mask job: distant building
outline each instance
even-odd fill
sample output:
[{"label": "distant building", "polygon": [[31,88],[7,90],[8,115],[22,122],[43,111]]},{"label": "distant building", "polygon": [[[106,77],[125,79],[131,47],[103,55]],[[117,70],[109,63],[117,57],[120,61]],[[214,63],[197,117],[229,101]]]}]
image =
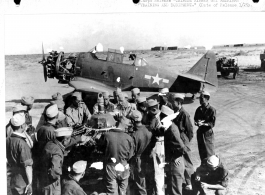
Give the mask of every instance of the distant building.
[{"label": "distant building", "polygon": [[243,47],[245,45],[243,44],[234,44],[234,47]]},{"label": "distant building", "polygon": [[179,48],[176,46],[172,46],[167,48],[169,49],[167,50],[177,50]]},{"label": "distant building", "polygon": [[157,46],[152,48],[151,47],[151,51],[160,51],[167,50],[167,47]]}]

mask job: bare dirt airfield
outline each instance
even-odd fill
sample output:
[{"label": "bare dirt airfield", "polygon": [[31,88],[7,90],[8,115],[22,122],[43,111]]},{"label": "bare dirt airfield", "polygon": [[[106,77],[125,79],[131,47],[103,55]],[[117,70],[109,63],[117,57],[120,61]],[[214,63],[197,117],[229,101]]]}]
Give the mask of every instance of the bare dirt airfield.
[{"label": "bare dirt airfield", "polygon": [[[236,194],[253,195],[265,195],[265,89],[265,72],[257,71],[244,71],[243,69],[249,67],[259,67],[260,63],[259,54],[264,51],[265,47],[249,47],[247,48],[237,48],[215,49],[214,51],[220,55],[229,57],[234,56],[238,57],[238,62],[240,69],[240,73],[236,80],[232,79],[232,75],[227,78],[218,77],[219,85],[218,91],[212,95],[210,102],[217,110],[217,115],[216,126],[214,127],[216,148],[216,153],[220,155],[229,171],[230,175],[230,181],[227,194],[232,195]],[[22,95],[30,95],[34,96],[36,100],[32,112],[34,126],[37,124],[44,107],[50,100],[53,93],[58,92],[64,94],[72,91],[74,89],[65,84],[58,84],[56,80],[49,80],[45,83],[43,77],[43,73],[42,66],[37,62],[41,60],[41,55],[22,55],[18,56],[5,56],[6,86],[6,95],[5,99],[6,111],[6,124],[10,118],[12,107],[18,103]],[[174,71],[185,72],[206,52],[197,50],[183,50],[179,51],[155,52],[148,51],[140,52],[136,52],[136,54],[146,59],[149,64],[154,65],[163,65]],[[196,168],[200,164],[197,146],[196,133],[197,128],[194,126],[195,137],[192,141],[193,161]],[[196,99],[193,103],[184,105],[193,120],[195,110],[199,105],[199,101]],[[128,54],[123,58],[128,62]],[[214,194],[212,191],[208,194]]]}]

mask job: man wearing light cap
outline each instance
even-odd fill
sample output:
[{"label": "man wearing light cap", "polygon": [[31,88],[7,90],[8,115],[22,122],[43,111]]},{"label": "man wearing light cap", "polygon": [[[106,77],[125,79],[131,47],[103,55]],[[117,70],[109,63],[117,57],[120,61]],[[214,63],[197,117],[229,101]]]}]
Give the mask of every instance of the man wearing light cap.
[{"label": "man wearing light cap", "polygon": [[[183,156],[189,149],[185,146],[181,138],[180,137],[180,133],[177,125],[170,120],[174,120],[174,111],[168,107],[163,105],[161,109],[161,122],[164,128],[165,153],[165,162],[170,165],[169,166],[169,170],[170,169],[168,173],[169,178],[167,186],[167,193],[171,195],[181,195],[182,193],[182,185],[184,181],[184,172],[185,166]],[[169,123],[170,124],[166,124],[164,123]]]},{"label": "man wearing light cap", "polygon": [[26,122],[27,125],[32,125],[32,118],[29,113],[29,112],[32,108],[33,107],[34,99],[32,96],[23,96],[21,99],[21,105],[26,106],[27,106],[27,111],[25,112]]},{"label": "man wearing light cap", "polygon": [[114,194],[125,195],[128,184],[128,181],[130,174],[128,161],[132,158],[135,148],[133,138],[125,132],[129,125],[130,120],[124,117],[121,121],[118,122],[118,131],[113,130],[109,132],[105,133],[101,136],[99,147],[103,150],[104,154],[104,165],[106,165],[104,168],[105,175],[105,179],[106,193],[109,194]]},{"label": "man wearing light cap", "polygon": [[152,185],[153,189],[154,190],[156,195],[164,195],[164,169],[163,167],[159,167],[160,162],[164,162],[164,134],[160,120],[160,116],[159,103],[156,101],[158,100],[150,99],[147,101],[148,109],[148,118],[147,127],[152,133],[153,134],[151,143],[154,147],[152,148],[151,155],[151,162],[153,166],[152,166],[154,170],[154,175],[153,182],[152,180],[150,181],[155,183]]},{"label": "man wearing light cap", "polygon": [[[190,143],[193,137],[193,127],[190,118],[190,116],[183,107],[184,97],[185,99],[185,94],[177,93],[173,95],[173,102],[174,112],[180,112],[177,116],[173,121],[178,127],[178,128],[180,132],[180,136],[186,147],[190,149]],[[184,158],[185,166],[185,170],[186,190],[192,190],[191,180],[191,176],[194,172],[193,164],[191,160],[191,156],[190,152],[186,152],[183,156]]]},{"label": "man wearing light cap", "polygon": [[138,88],[133,88],[131,91],[131,96],[132,100],[131,98],[131,103],[137,103],[136,100],[139,96],[140,98],[140,89]]},{"label": "man wearing light cap", "polygon": [[27,194],[32,195],[32,168],[33,162],[31,154],[31,150],[26,142],[26,138],[24,133],[26,125],[25,122],[25,117],[24,113],[17,113],[12,117],[11,122],[11,126],[14,131],[11,136],[6,139],[6,147],[7,169],[7,187],[8,191],[11,189],[13,195],[23,194]]},{"label": "man wearing light cap", "polygon": [[108,92],[104,92],[100,95],[99,93],[98,98],[98,100],[96,104],[94,105],[93,110],[93,114],[95,114],[99,113],[99,108],[102,108],[100,109],[101,111],[103,107],[103,113],[113,112],[115,107],[115,105],[114,104],[110,102],[109,98],[109,94]]},{"label": "man wearing light cap", "polygon": [[85,171],[87,166],[87,162],[82,160],[74,163],[71,168],[70,172],[66,178],[62,180],[62,195],[86,195],[86,194],[79,184],[79,180],[83,178],[85,174]]},{"label": "man wearing light cap", "polygon": [[39,177],[40,183],[40,195],[51,195],[49,194],[57,195],[61,195],[61,185],[60,178],[62,174],[62,168],[64,159],[65,151],[65,147],[68,146],[71,140],[71,137],[73,130],[71,127],[64,127],[54,130],[55,139],[47,143],[44,148],[41,157],[41,161],[42,163],[40,167],[40,173],[41,177]]},{"label": "man wearing light cap", "polygon": [[148,118],[147,120],[148,113],[147,108],[147,106],[146,97],[141,97],[141,96],[137,98],[136,101],[137,102],[136,107],[137,105],[137,110],[141,112],[142,116],[142,124],[146,125],[147,123]]},{"label": "man wearing light cap", "polygon": [[135,154],[132,160],[133,166],[135,167],[134,172],[134,181],[136,189],[136,194],[147,195],[145,175],[146,163],[148,156],[144,155],[143,153],[149,144],[151,140],[152,136],[152,133],[141,123],[142,119],[141,113],[137,110],[132,111],[132,112],[130,117],[132,121],[134,128],[133,128],[135,132],[134,132],[132,136],[134,141],[135,149]]},{"label": "man wearing light cap", "polygon": [[118,121],[120,117],[125,117],[129,118],[129,116],[133,110],[136,110],[136,105],[128,102],[125,97],[125,94],[121,93],[118,93],[118,96],[119,102],[114,112],[118,112]]},{"label": "man wearing light cap", "polygon": [[[27,106],[24,106],[20,104],[17,104],[13,109],[13,117],[16,113],[17,114],[21,113],[25,115],[25,114],[27,110]],[[11,135],[13,132],[13,130],[11,126],[12,126],[11,121],[11,119],[8,124],[6,126],[6,138],[11,136]]]},{"label": "man wearing light cap", "polygon": [[218,195],[225,195],[227,186],[228,186],[228,180],[229,180],[228,176],[229,174],[227,170],[223,165],[220,160],[220,159],[217,155],[213,155],[203,160],[201,166],[197,168],[196,172],[194,175],[194,191],[197,195],[199,191],[202,195],[206,194],[204,190],[215,190],[215,194]]},{"label": "man wearing light cap", "polygon": [[216,111],[208,102],[210,98],[210,93],[206,91],[203,91],[200,96],[200,102],[201,106],[198,107],[195,112],[194,121],[196,126],[198,126],[197,134],[197,138],[199,153],[201,161],[206,158],[215,154],[214,141],[214,135],[213,128],[215,125],[216,115]]},{"label": "man wearing light cap", "polygon": [[168,88],[164,88],[162,89],[161,89],[158,95],[159,97],[159,102],[160,100],[159,104],[160,104],[159,108],[160,110],[163,105],[164,105],[170,108],[170,109],[174,109],[173,108],[172,104],[168,101],[169,91],[169,89]]},{"label": "man wearing light cap", "polygon": [[82,125],[89,121],[91,117],[91,115],[87,107],[84,102],[82,102],[81,92],[74,92],[72,95],[72,102],[71,106],[66,109],[66,117],[67,123],[69,126]]}]

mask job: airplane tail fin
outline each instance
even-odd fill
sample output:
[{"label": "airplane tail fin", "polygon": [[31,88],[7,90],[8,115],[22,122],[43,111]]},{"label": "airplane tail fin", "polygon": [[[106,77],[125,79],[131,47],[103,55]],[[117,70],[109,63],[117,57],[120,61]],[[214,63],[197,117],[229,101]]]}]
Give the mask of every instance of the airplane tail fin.
[{"label": "airplane tail fin", "polygon": [[212,92],[217,90],[218,86],[217,71],[216,64],[216,60],[215,53],[211,51],[208,51],[186,74],[190,74],[199,77],[204,80],[203,85],[203,90],[212,91]]}]

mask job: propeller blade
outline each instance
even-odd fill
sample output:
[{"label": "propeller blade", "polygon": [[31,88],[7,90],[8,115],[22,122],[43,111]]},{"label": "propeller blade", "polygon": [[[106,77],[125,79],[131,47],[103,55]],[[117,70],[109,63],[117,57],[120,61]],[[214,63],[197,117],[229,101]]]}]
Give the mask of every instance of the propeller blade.
[{"label": "propeller blade", "polygon": [[42,51],[43,59],[41,60],[45,61],[44,49],[43,44],[42,42]]},{"label": "propeller blade", "polygon": [[45,64],[43,64],[43,69],[44,77],[45,83],[47,80],[47,68]]}]

